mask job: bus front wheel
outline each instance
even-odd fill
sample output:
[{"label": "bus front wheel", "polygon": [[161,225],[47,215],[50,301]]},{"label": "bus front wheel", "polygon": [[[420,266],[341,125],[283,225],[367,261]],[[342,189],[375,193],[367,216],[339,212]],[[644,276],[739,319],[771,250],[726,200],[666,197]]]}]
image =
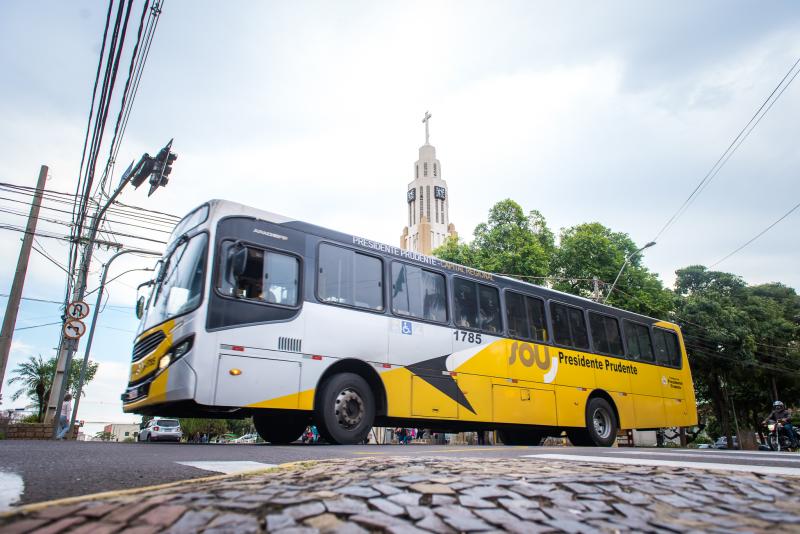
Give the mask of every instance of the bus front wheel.
[{"label": "bus front wheel", "polygon": [[359,375],[352,373],[342,373],[331,376],[321,386],[315,407],[315,417],[320,434],[327,441],[334,444],[356,444],[362,442],[369,432],[373,425],[375,414],[375,405],[374,396],[367,382]]},{"label": "bus front wheel", "polygon": [[308,424],[306,420],[300,418],[292,420],[274,416],[264,415],[253,415],[253,422],[256,429],[261,438],[270,443],[277,444],[288,444],[293,442],[300,438]]}]

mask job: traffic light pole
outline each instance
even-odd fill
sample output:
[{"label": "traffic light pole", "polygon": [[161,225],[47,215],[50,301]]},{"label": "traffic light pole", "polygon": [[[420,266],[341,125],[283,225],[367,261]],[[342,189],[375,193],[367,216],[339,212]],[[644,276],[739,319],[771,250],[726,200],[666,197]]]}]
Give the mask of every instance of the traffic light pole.
[{"label": "traffic light pole", "polygon": [[[149,175],[151,186],[148,196],[158,187],[167,183],[164,179],[171,171],[171,164],[178,157],[171,152],[172,140],[166,145],[154,159],[147,154],[143,155],[135,167],[131,165],[123,175],[119,185],[106,202],[95,214],[89,231],[85,239],[78,236],[79,242],[85,242],[81,261],[72,295],[71,302],[81,302],[85,294],[88,274],[98,230],[106,212],[129,182],[137,188]],[[78,339],[69,339],[62,330],[59,353],[44,421],[53,423],[53,438],[57,437],[59,424],[62,416],[61,412],[68,381],[68,375],[74,355],[78,348]],[[65,305],[65,311],[69,303],[68,301]],[[158,172],[158,177],[153,176]]]},{"label": "traffic light pole", "polygon": [[86,374],[95,331],[108,271],[112,262],[119,257],[123,255],[132,253],[156,256],[161,256],[160,252],[133,249],[129,249],[118,252],[111,257],[103,266],[100,284],[97,290],[97,297],[90,326],[88,332],[86,346],[79,380],[77,388],[77,393],[74,400],[73,410],[68,428],[74,428],[82,391]]},{"label": "traffic light pole", "polygon": [[[66,393],[67,381],[67,375],[71,366],[73,357],[78,348],[78,339],[69,339],[62,334],[55,374],[52,384],[45,421],[53,423],[53,438],[57,436],[63,400]],[[93,253],[94,243],[100,225],[106,212],[116,199],[124,188],[131,181],[131,176],[126,176],[107,201],[95,214],[87,237],[79,240],[86,242],[77,276],[76,284],[73,291],[71,302],[77,302],[82,301],[86,290],[86,282]]]}]

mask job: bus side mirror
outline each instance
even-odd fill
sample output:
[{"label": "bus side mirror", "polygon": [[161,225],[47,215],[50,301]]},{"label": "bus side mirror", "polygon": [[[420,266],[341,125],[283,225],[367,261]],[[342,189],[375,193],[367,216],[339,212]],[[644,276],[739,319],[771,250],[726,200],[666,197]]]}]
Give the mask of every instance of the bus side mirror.
[{"label": "bus side mirror", "polygon": [[145,302],[145,298],[144,296],[140,296],[136,303],[136,306],[135,311],[137,319],[141,319],[143,315],[144,311]]}]

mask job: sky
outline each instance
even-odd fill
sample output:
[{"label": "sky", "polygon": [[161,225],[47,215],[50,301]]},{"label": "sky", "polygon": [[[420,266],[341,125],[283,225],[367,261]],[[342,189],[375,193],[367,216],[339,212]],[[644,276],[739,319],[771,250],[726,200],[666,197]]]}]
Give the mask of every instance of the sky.
[{"label": "sky", "polygon": [[[511,197],[526,210],[539,209],[553,231],[596,220],[642,245],[650,240],[683,202],[800,55],[800,9],[795,2],[698,1],[694,2],[239,2],[166,0],[117,165],[117,174],[145,151],[153,154],[172,137],[178,157],[168,186],[148,198],[144,190],[124,191],[122,202],[178,215],[211,198],[225,198],[385,243],[398,244],[406,216],[405,193],[424,134],[423,114],[431,111],[430,133],[449,186],[451,221],[466,240],[494,203]],[[74,192],[107,6],[98,1],[0,2],[0,182],[34,186],[40,164],[50,167],[49,189]],[[686,213],[645,252],[641,262],[671,286],[675,270],[693,264],[713,265],[798,203],[800,81],[790,86],[742,146]],[[137,285],[149,277],[138,270],[111,282],[92,353],[101,368],[82,401],[81,415],[95,432],[103,423],[137,420],[122,413],[119,395],[125,387],[136,320],[133,313]],[[798,210],[753,244],[717,266],[754,284],[777,281],[799,289]],[[23,296],[57,302],[63,298],[64,273],[47,259],[33,253]],[[7,374],[31,355],[51,356],[58,339],[58,325],[16,331]],[[24,300],[16,327],[22,328],[59,320],[58,304]],[[8,294],[21,235],[0,229],[0,243],[9,260],[0,266],[0,295]],[[114,263],[111,276],[152,265],[151,260],[129,257]],[[41,238],[45,251],[64,264],[66,244]],[[0,213],[0,224],[25,224],[22,216]],[[4,386],[4,408],[26,405],[9,399],[14,386]],[[99,250],[93,278],[112,252]],[[163,245],[128,239],[127,244],[155,250]],[[39,228],[64,233],[65,227],[45,222]]]}]

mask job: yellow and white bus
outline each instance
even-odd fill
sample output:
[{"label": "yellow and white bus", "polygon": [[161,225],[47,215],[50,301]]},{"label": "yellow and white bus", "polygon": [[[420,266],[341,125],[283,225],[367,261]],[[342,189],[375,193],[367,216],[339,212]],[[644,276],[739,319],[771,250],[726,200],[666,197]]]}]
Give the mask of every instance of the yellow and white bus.
[{"label": "yellow and white bus", "polygon": [[573,444],[607,446],[614,443],[618,430],[692,426],[697,423],[694,389],[680,329],[675,325],[570,295],[226,201],[213,200],[192,211],[175,227],[148,299],[139,303],[141,323],[134,345],[129,384],[122,396],[125,412],[178,417],[253,417],[258,432],[267,442],[286,443],[297,439],[312,421],[329,443],[361,443],[373,425],[419,427],[453,431],[497,430],[506,444],[538,444],[543,437],[566,432]]}]

